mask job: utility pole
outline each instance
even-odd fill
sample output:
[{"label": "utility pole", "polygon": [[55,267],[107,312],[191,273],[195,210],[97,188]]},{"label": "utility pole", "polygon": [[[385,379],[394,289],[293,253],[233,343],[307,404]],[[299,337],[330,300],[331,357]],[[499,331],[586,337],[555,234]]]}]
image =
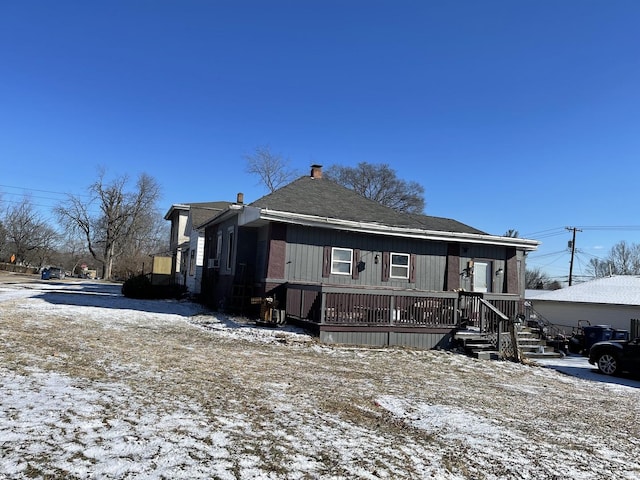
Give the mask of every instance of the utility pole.
[{"label": "utility pole", "polygon": [[568,230],[573,232],[572,239],[569,243],[571,250],[570,268],[568,285],[571,286],[572,284],[573,268],[575,252],[575,246],[576,232],[579,231],[581,232],[583,230],[580,230],[575,227],[564,227]]}]

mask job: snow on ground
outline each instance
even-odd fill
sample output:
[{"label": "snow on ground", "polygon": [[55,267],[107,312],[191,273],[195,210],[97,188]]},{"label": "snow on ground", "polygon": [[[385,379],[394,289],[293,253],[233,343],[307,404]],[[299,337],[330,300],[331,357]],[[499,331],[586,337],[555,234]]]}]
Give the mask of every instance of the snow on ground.
[{"label": "snow on ground", "polygon": [[454,353],[323,345],[296,328],[258,328],[246,319],[217,316],[190,302],[132,300],[121,297],[119,286],[100,282],[21,282],[17,280],[0,284],[0,478],[270,479],[287,478],[377,479],[418,478],[449,479],[640,478],[639,381],[627,378],[613,379],[597,374],[582,356],[540,361],[546,368],[493,361],[477,361]]},{"label": "snow on ground", "polygon": [[[3,381],[0,443],[4,454],[0,464],[0,474],[8,478],[30,477],[30,464],[25,458],[50,458],[50,468],[55,476],[86,478],[120,478],[125,475],[155,478],[234,478],[226,472],[229,453],[226,449],[227,439],[223,432],[208,432],[198,412],[188,405],[175,402],[170,413],[145,405],[137,399],[135,394],[120,384],[101,384],[90,386],[55,373],[36,371],[27,376],[13,374],[2,369]],[[113,412],[113,405],[117,405],[119,412]]]}]

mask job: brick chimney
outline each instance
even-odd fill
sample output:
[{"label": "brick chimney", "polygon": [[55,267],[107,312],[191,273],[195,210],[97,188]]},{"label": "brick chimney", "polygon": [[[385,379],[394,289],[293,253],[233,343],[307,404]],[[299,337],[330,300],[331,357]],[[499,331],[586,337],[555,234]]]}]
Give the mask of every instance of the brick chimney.
[{"label": "brick chimney", "polygon": [[237,204],[243,204],[244,196],[241,192],[237,194]]},{"label": "brick chimney", "polygon": [[311,166],[311,177],[315,179],[319,179],[322,178],[322,165],[319,165],[315,164]]}]

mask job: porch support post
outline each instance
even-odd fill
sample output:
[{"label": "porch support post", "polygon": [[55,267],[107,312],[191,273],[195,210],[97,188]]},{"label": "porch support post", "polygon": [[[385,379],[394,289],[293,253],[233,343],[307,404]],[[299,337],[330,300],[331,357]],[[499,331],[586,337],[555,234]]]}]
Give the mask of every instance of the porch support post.
[{"label": "porch support post", "polygon": [[447,249],[447,257],[445,273],[445,281],[444,290],[454,290],[460,288],[460,245],[456,243],[449,243]]},{"label": "porch support post", "polygon": [[460,296],[458,295],[454,300],[454,306],[453,315],[454,315],[453,319],[455,326],[460,326]]},{"label": "porch support post", "polygon": [[270,279],[285,279],[286,251],[286,225],[277,223],[270,223],[269,236],[267,256],[266,277]]},{"label": "porch support post", "polygon": [[517,252],[515,248],[507,248],[506,271],[506,293],[510,293],[515,294],[519,293],[519,286],[518,282],[519,276],[518,271]]},{"label": "porch support post", "polygon": [[326,301],[326,292],[321,292],[321,296],[320,315],[320,324],[324,324],[325,322]]}]

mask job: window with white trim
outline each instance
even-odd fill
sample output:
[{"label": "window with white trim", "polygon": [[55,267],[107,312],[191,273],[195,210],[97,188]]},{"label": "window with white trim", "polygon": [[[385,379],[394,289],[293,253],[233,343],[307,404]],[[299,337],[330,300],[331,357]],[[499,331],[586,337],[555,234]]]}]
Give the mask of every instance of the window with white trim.
[{"label": "window with white trim", "polygon": [[341,275],[352,275],[353,254],[353,250],[351,249],[332,247],[332,254],[331,273]]},{"label": "window with white trim", "polygon": [[234,238],[235,234],[234,227],[228,227],[228,242],[227,246],[228,250],[227,249],[226,270],[232,270],[233,258]]},{"label": "window with white trim", "polygon": [[410,263],[410,254],[397,253],[391,252],[390,257],[390,277],[400,279],[409,279]]},{"label": "window with white trim", "polygon": [[192,249],[190,253],[190,260],[189,273],[190,277],[195,275],[196,265],[195,255],[196,251]]},{"label": "window with white trim", "polygon": [[219,262],[221,258],[222,248],[222,235],[223,237],[222,231],[219,230],[217,233],[216,248],[215,259]]}]

